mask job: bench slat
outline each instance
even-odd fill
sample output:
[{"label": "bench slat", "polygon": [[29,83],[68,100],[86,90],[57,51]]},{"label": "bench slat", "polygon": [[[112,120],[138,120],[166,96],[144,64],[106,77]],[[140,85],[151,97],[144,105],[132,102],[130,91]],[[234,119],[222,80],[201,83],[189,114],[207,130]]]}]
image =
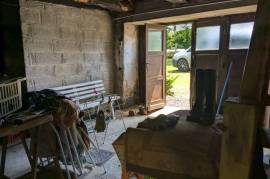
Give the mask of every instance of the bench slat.
[{"label": "bench slat", "polygon": [[105,94],[101,92],[99,93],[94,93],[86,95],[76,97],[72,98],[72,100],[77,101],[87,99],[92,98],[96,96],[102,96],[100,95]]},{"label": "bench slat", "polygon": [[95,80],[97,81],[93,81],[81,83],[77,84],[64,86],[52,88],[50,88],[57,91],[61,91],[67,89],[77,88],[90,85],[101,84],[103,85],[103,81],[101,80]]},{"label": "bench slat", "polygon": [[[101,101],[101,99],[97,99],[97,100],[92,101],[81,104],[79,104],[80,108],[80,109],[84,110],[86,109],[93,108],[99,105]],[[105,96],[104,99],[101,104],[104,104],[109,102],[109,96]],[[115,100],[121,99],[120,98],[120,96],[116,96],[112,99]]]},{"label": "bench slat", "polygon": [[103,84],[99,84],[99,85],[88,86],[77,88],[70,89],[64,90],[58,90],[58,92],[64,95],[75,93],[76,93],[89,90],[96,89],[103,87],[105,86]]},{"label": "bench slat", "polygon": [[101,88],[97,88],[94,90],[90,90],[73,93],[67,94],[64,96],[71,98],[82,96],[88,94],[103,93],[105,93],[105,88],[103,87]]}]

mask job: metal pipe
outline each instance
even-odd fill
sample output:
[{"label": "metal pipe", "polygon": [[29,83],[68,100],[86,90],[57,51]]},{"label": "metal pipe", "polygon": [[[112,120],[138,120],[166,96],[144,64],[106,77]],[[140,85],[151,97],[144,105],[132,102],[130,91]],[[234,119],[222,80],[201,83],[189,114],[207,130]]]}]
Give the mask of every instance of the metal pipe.
[{"label": "metal pipe", "polygon": [[116,102],[118,106],[120,112],[120,116],[125,130],[126,132],[127,129],[124,121],[123,112],[122,112],[120,104],[118,100],[116,100]]},{"label": "metal pipe", "polygon": [[[90,110],[85,110],[88,112],[86,112],[89,118],[91,125],[91,126],[93,130],[94,136],[98,150],[99,150],[99,145],[96,134],[95,128],[92,122],[93,122],[91,116]],[[99,106],[98,107],[99,109]]]},{"label": "metal pipe", "polygon": [[226,78],[223,89],[222,90],[218,106],[216,113],[216,116],[219,114],[222,103],[224,97],[225,91],[228,85],[229,80],[231,73],[233,63],[231,60],[228,70],[228,74],[227,72]]},{"label": "metal pipe", "polygon": [[56,136],[60,149],[61,154],[63,158],[65,167],[67,173],[68,179],[71,179],[70,173],[68,167],[67,168],[67,163],[65,155],[61,141],[60,137],[58,132],[52,123],[49,123],[50,126],[53,130]]},{"label": "metal pipe", "polygon": [[[74,141],[71,134],[70,129],[67,129],[68,136],[70,139],[73,150],[75,154],[76,159],[77,161],[80,174],[81,176],[82,174],[82,163],[79,156],[78,151],[76,148]],[[74,135],[77,136],[77,132],[75,131],[76,134]]]},{"label": "metal pipe", "polygon": [[[78,137],[79,141],[80,140],[84,147],[86,151],[86,152],[88,155],[94,166],[97,166],[95,162],[91,156],[91,155],[86,146],[81,136],[79,134]],[[105,175],[106,173],[106,169],[103,163],[102,165],[104,172]],[[98,148],[99,157],[101,158],[100,151]],[[87,137],[90,139],[88,135]]]},{"label": "metal pipe", "polygon": [[70,158],[72,165],[72,166],[75,176],[76,179],[78,178],[76,169],[72,153],[70,148],[70,144],[67,136],[66,130],[63,129],[62,131],[63,133],[65,142],[66,142],[68,154]]},{"label": "metal pipe", "polygon": [[78,134],[78,138],[80,142],[81,142],[83,146],[86,151],[86,152],[88,155],[94,166],[96,166],[96,164],[92,157],[91,156],[91,155],[86,146],[81,136],[79,135]]}]

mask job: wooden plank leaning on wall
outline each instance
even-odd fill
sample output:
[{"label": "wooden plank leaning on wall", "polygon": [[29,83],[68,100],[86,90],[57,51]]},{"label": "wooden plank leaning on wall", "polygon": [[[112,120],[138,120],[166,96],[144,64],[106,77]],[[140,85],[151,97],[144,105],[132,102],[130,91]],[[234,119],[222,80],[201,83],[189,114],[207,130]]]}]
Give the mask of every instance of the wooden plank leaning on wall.
[{"label": "wooden plank leaning on wall", "polygon": [[221,151],[220,174],[220,179],[244,179],[255,178],[251,176],[254,171],[252,167],[256,142],[257,128],[262,127],[262,123],[264,116],[265,108],[267,95],[267,91],[269,83],[270,49],[270,0],[259,0],[253,34],[248,55],[246,61],[245,70],[241,86],[240,101],[226,101],[224,109],[224,124],[228,129],[223,135]]}]

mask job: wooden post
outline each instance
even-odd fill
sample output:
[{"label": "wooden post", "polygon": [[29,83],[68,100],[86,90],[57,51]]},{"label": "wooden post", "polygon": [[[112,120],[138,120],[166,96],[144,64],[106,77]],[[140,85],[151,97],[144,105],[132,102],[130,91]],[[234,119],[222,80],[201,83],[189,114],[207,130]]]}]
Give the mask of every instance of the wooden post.
[{"label": "wooden post", "polygon": [[245,70],[241,86],[241,90],[240,97],[241,103],[252,104],[262,104],[266,86],[265,81],[267,81],[267,71],[269,71],[270,61],[270,17],[269,19],[270,13],[270,0],[259,0],[258,5],[253,33],[249,50],[245,66]]},{"label": "wooden post", "polygon": [[5,137],[3,138],[2,153],[1,158],[0,173],[0,179],[1,177],[5,178],[4,174],[5,166],[6,157],[7,147],[8,142],[7,137]]},{"label": "wooden post", "polygon": [[270,128],[270,101],[269,97],[270,93],[270,84],[269,82],[267,94],[267,98],[265,100],[265,107],[266,105],[265,111],[264,126],[264,128]]},{"label": "wooden post", "polygon": [[224,108],[224,124],[228,129],[224,134],[222,139],[221,156],[219,179],[248,179],[251,177],[252,165],[255,149],[257,131],[258,127],[262,127],[262,120],[264,113],[265,103],[264,98],[267,93],[267,91],[269,80],[270,50],[270,0],[259,0],[255,23],[251,42],[246,62],[244,74],[241,86],[240,97],[240,103],[226,101]]},{"label": "wooden post", "polygon": [[260,112],[260,108],[256,106],[252,105],[241,104],[237,102],[230,102],[226,101],[224,107],[224,125],[228,127],[228,129],[223,135],[222,146],[221,151],[220,174],[219,179],[249,179],[250,175],[251,161],[252,161],[254,148],[257,125],[256,119]]}]

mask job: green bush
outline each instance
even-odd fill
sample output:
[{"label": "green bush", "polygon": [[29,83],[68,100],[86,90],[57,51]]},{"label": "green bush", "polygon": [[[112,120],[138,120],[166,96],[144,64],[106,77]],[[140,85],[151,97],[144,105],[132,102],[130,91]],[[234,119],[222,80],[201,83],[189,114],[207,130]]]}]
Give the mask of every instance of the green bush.
[{"label": "green bush", "polygon": [[187,26],[186,26],[181,29],[183,30],[174,31],[172,27],[167,27],[167,49],[175,49],[175,47],[178,48],[182,49],[186,49],[190,47],[191,45],[191,36],[192,32],[191,27]]},{"label": "green bush", "polygon": [[168,75],[166,77],[166,95],[173,96],[174,94],[173,90],[172,92],[173,84],[179,76],[180,75],[176,76],[172,76]]}]

